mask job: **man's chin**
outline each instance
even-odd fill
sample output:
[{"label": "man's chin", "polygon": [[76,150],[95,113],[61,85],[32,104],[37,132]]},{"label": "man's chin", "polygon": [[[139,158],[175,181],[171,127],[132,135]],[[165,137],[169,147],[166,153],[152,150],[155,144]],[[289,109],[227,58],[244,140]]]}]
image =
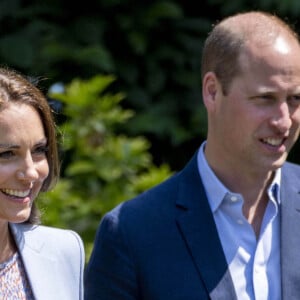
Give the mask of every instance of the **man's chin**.
[{"label": "man's chin", "polygon": [[277,160],[272,163],[271,165],[271,169],[272,171],[276,171],[277,169],[281,168],[286,161],[287,160],[287,156],[286,154],[284,155]]}]

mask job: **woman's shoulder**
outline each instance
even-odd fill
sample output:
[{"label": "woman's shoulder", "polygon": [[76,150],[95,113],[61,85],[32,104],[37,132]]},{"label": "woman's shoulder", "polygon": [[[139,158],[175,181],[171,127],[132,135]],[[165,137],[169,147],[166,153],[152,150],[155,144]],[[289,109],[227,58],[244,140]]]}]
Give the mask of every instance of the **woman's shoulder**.
[{"label": "woman's shoulder", "polygon": [[[75,232],[71,230],[23,223],[15,224],[10,223],[9,225],[18,249],[24,263],[25,267],[28,272],[34,279],[34,284],[38,290],[42,293],[40,286],[43,285],[43,291],[50,283],[49,290],[53,296],[57,287],[60,299],[83,299],[83,289],[82,285],[85,260],[85,255],[82,241],[79,235]],[[37,295],[36,299],[42,299],[44,296],[38,297]],[[55,299],[48,295],[48,299]],[[39,276],[43,277],[40,280]],[[80,295],[78,298],[78,292]]]},{"label": "woman's shoulder", "polygon": [[41,225],[35,225],[24,223],[18,224],[10,224],[13,234],[16,240],[21,239],[26,243],[35,244],[46,244],[48,248],[60,249],[62,250],[65,248],[69,249],[73,247],[82,251],[83,247],[83,243],[81,238],[78,233],[72,230],[68,229],[64,229],[52,227]]}]

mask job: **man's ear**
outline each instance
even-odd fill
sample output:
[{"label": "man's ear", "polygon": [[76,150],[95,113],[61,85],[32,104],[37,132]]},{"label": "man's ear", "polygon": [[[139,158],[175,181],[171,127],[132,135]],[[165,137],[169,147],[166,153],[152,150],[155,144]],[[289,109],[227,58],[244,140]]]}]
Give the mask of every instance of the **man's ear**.
[{"label": "man's ear", "polygon": [[204,77],[202,83],[202,92],[203,100],[204,104],[209,111],[214,110],[215,107],[218,94],[220,91],[220,85],[218,80],[214,72],[209,72],[204,75]]}]

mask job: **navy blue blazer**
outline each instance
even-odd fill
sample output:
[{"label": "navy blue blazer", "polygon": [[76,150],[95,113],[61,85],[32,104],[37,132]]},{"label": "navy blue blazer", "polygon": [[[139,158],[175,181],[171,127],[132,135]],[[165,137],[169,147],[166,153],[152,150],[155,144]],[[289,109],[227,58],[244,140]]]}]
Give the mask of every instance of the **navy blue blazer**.
[{"label": "navy blue blazer", "polygon": [[[104,216],[99,227],[96,237],[94,247],[85,275],[85,300],[111,300],[118,299],[127,300],[132,299],[157,300],[178,299],[187,300],[200,299],[229,300],[237,299],[214,221],[197,167],[197,158],[196,154],[184,169],[161,184],[131,200],[123,203]],[[286,162],[282,169],[281,208],[281,255],[282,299],[300,299],[300,167]]]}]

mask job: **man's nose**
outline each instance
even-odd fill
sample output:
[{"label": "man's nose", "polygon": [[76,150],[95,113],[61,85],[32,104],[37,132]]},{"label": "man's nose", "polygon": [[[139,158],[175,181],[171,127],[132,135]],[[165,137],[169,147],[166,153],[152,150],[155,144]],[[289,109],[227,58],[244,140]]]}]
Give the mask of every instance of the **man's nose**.
[{"label": "man's nose", "polygon": [[288,131],[290,128],[292,124],[291,115],[290,109],[288,103],[285,101],[279,103],[274,110],[274,114],[271,118],[271,125],[273,126],[281,132],[279,133],[284,133]]}]

